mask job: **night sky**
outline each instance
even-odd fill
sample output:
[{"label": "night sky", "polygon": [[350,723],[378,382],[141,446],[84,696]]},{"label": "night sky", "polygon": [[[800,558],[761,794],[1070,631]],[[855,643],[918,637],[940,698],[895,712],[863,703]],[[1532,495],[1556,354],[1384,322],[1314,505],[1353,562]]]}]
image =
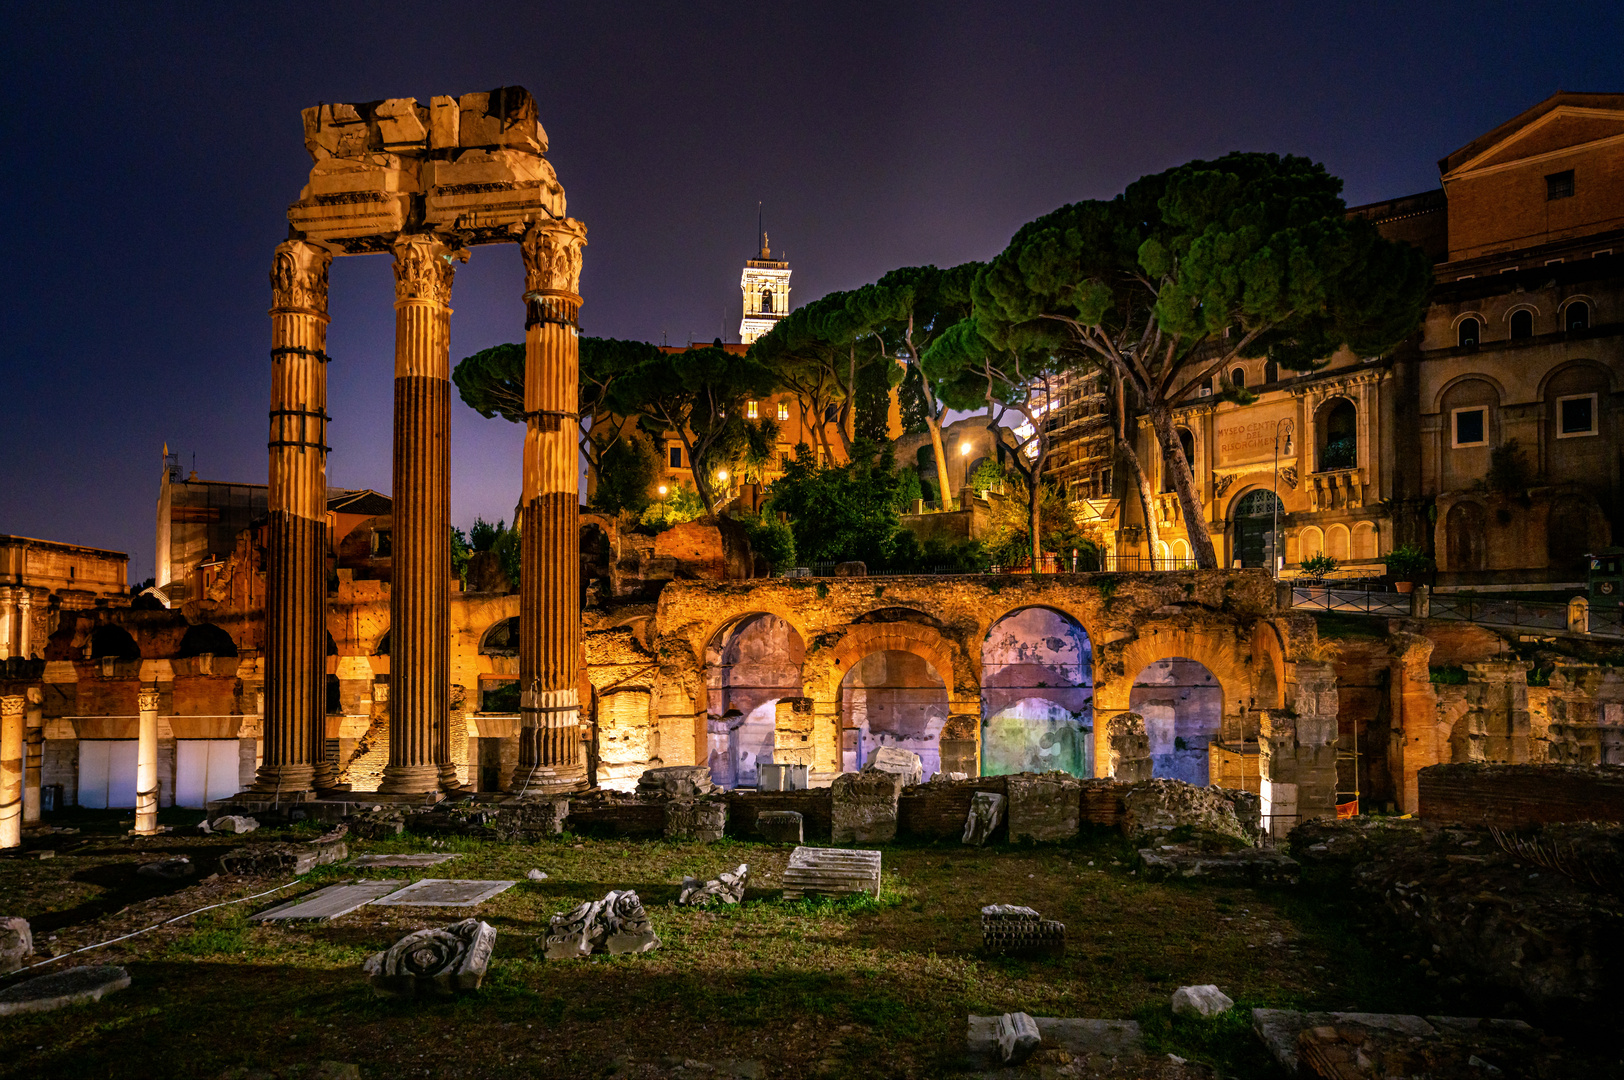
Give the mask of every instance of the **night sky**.
[{"label": "night sky", "polygon": [[[152,574],[155,502],[165,441],[205,479],[265,482],[269,374],[268,263],[309,168],[298,110],[318,102],[454,94],[518,83],[534,93],[571,212],[590,228],[582,283],[584,332],[657,341],[737,337],[741,261],[751,254],[759,199],[773,247],[791,259],[795,304],[867,282],[896,266],[992,257],[1021,224],[1070,200],[1112,196],[1139,175],[1236,149],[1305,153],[1344,178],[1350,205],[1437,187],[1436,159],[1557,90],[1624,91],[1624,6],[1615,3],[1195,4],[480,4],[9,4],[0,19],[4,209],[7,219],[0,438],[0,532],[127,550],[132,582]],[[387,256],[336,259],[331,277],[330,484],[389,491],[393,297]],[[457,405],[453,419],[453,521],[510,517],[518,489],[520,429]],[[484,246],[455,277],[452,359],[522,335],[521,266],[515,246]]]}]

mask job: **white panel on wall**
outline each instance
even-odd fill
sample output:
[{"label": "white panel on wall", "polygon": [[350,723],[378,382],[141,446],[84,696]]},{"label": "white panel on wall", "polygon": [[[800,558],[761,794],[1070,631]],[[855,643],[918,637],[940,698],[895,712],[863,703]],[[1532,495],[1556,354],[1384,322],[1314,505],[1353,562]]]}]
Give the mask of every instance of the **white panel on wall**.
[{"label": "white panel on wall", "polygon": [[240,745],[237,739],[185,739],[177,741],[176,776],[176,805],[193,809],[203,809],[208,801],[229,797],[239,792]]},{"label": "white panel on wall", "polygon": [[136,804],[136,776],[137,740],[82,740],[79,745],[80,766],[79,771],[78,805],[88,808],[134,808]]}]

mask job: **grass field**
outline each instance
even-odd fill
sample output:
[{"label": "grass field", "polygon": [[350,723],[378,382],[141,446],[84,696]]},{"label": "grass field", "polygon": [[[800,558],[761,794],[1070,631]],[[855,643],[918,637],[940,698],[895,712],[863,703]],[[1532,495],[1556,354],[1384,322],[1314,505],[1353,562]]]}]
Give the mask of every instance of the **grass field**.
[{"label": "grass field", "polygon": [[[272,1069],[321,1060],[355,1062],[367,1077],[592,1077],[609,1075],[620,1059],[754,1059],[773,1077],[921,1077],[950,1075],[961,1066],[966,1015],[1021,1010],[1037,1015],[1139,1019],[1153,1048],[1214,1064],[1228,1076],[1276,1076],[1246,1020],[1253,1005],[1437,1013],[1439,1003],[1408,958],[1364,933],[1349,900],[1311,886],[1285,891],[1145,882],[1122,838],[1102,830],[1071,844],[968,849],[956,844],[889,846],[880,898],[787,902],[776,899],[788,848],[729,841],[709,845],[565,838],[525,845],[466,840],[354,842],[353,852],[452,850],[462,857],[430,870],[320,868],[293,887],[252,902],[226,906],[39,970],[96,962],[127,965],[133,986],[99,1003],[0,1021],[0,1069],[9,1075],[79,1077],[216,1077],[233,1067]],[[207,879],[214,860],[240,838],[173,835],[137,842],[122,836],[117,816],[80,814],[78,835],[52,837],[61,854],[47,861],[0,861],[0,913],[30,917],[40,946],[59,952],[105,940],[202,906],[270,889],[279,880]],[[312,887],[355,876],[509,878],[522,882],[474,911],[500,932],[490,973],[480,994],[447,1003],[378,1000],[358,970],[365,957],[411,930],[464,918],[463,909],[367,908],[330,923],[275,928],[246,922],[249,914]],[[548,917],[616,887],[637,889],[664,944],[651,954],[550,963],[540,955]],[[1026,904],[1068,925],[1067,956],[1039,962],[978,956],[980,906],[995,902]],[[752,889],[744,904],[707,913],[674,905],[682,875],[712,876],[741,862],[750,864]],[[1173,1021],[1166,1005],[1178,985],[1211,982],[1242,1006],[1220,1021]],[[200,864],[194,884],[153,884],[134,875],[137,863],[177,852]],[[247,841],[315,832],[296,828],[254,833]],[[542,883],[523,880],[533,866],[550,875]]]}]

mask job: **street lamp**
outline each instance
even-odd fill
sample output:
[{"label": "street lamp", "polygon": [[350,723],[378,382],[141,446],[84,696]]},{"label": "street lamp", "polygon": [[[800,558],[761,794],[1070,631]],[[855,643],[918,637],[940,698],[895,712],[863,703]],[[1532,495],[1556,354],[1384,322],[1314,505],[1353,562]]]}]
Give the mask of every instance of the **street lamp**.
[{"label": "street lamp", "polygon": [[663,523],[666,518],[666,498],[668,489],[666,484],[660,484],[657,488],[661,506],[661,512],[660,518]]},{"label": "street lamp", "polygon": [[1284,443],[1284,451],[1288,458],[1292,453],[1292,418],[1281,418],[1276,425],[1274,443],[1273,505],[1273,527],[1271,535],[1271,544],[1273,563],[1273,576],[1278,582],[1283,562],[1279,531],[1279,504],[1278,493],[1279,463],[1282,446],[1281,426],[1285,426]]}]

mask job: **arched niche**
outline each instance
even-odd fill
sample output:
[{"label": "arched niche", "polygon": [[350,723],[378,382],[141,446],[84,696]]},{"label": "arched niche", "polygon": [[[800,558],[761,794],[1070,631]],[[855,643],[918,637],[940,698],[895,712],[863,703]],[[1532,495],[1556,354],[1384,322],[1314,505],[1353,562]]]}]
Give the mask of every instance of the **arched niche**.
[{"label": "arched niche", "polygon": [[514,616],[494,622],[481,636],[478,651],[481,655],[508,657],[517,657],[519,647],[520,617]]},{"label": "arched niche", "polygon": [[189,627],[178,645],[175,658],[180,659],[208,655],[219,657],[234,657],[239,654],[235,642],[225,630],[211,623],[203,623]]},{"label": "arched niche", "polygon": [[919,754],[927,781],[941,769],[940,735],[948,717],[948,690],[942,674],[924,657],[912,652],[884,650],[868,653],[846,671],[840,685],[840,703],[843,769],[861,770],[880,747],[894,747]]},{"label": "arched niche", "polygon": [[1130,710],[1143,716],[1150,744],[1154,776],[1183,780],[1202,787],[1209,783],[1208,746],[1221,735],[1225,694],[1216,676],[1199,661],[1173,655],[1153,662],[1139,670],[1130,692]]},{"label": "arched niche", "polygon": [[1059,770],[1081,777],[1093,776],[1093,648],[1087,632],[1075,619],[1047,607],[1027,607],[1005,615],[990,627],[982,646],[982,716],[981,771],[984,776]]},{"label": "arched niche", "polygon": [[805,657],[804,641],[788,622],[774,613],[758,612],[740,616],[715,633],[705,648],[706,724],[706,757],[715,783],[727,788],[755,786],[759,780],[759,764],[772,763],[776,731],[776,706],[781,699],[802,696],[802,667]]},{"label": "arched niche", "polygon": [[121,626],[105,625],[96,629],[91,635],[89,645],[89,659],[113,658],[120,660],[140,660],[140,650],[133,637]]}]

